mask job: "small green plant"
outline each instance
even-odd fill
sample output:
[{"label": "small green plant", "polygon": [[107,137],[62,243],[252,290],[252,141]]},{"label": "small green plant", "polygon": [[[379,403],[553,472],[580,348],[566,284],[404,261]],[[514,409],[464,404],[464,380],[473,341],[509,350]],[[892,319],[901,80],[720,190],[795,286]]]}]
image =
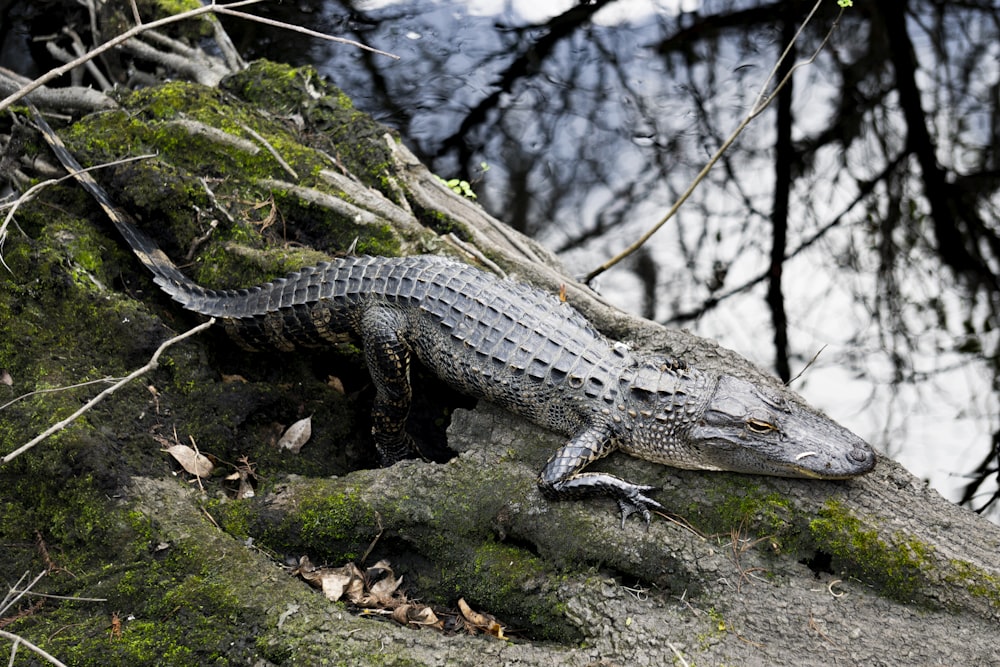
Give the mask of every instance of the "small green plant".
[{"label": "small green plant", "polygon": [[455,178],[447,180],[439,176],[436,177],[455,193],[470,199],[477,199],[477,196],[473,190],[469,181]]},{"label": "small green plant", "polygon": [[[477,199],[477,195],[472,188],[472,184],[467,180],[455,178],[447,180],[439,176],[436,176],[440,181],[457,194],[473,200]],[[490,168],[487,162],[483,161],[479,166],[481,173],[485,174]]]}]

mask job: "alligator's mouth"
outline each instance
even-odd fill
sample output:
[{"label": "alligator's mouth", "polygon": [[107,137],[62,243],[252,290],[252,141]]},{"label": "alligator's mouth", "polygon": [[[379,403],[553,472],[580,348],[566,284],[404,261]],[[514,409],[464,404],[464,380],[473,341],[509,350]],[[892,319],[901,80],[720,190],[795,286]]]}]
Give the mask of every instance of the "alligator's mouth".
[{"label": "alligator's mouth", "polygon": [[830,469],[828,473],[824,470],[822,464],[813,466],[798,464],[799,461],[811,461],[818,457],[822,458],[822,453],[815,451],[805,451],[795,456],[794,461],[780,466],[786,470],[786,475],[796,477],[833,480],[846,479],[865,474],[873,470],[876,463],[876,457],[873,451],[866,446],[863,447],[859,445],[843,456],[840,466],[834,466],[832,462],[828,465]]}]

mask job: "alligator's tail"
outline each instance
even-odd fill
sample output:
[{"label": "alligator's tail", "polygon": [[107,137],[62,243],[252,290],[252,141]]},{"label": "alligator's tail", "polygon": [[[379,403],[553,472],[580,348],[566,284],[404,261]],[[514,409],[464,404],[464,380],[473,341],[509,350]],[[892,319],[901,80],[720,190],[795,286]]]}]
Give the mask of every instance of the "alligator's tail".
[{"label": "alligator's tail", "polygon": [[[285,305],[295,302],[299,292],[303,291],[303,277],[308,284],[309,279],[300,272],[251,289],[229,290],[214,290],[203,288],[183,274],[151,238],[137,227],[132,216],[113,203],[107,193],[79,163],[33,105],[30,106],[35,122],[60,162],[73,178],[99,203],[137,257],[153,274],[155,283],[173,299],[187,309],[207,316],[235,319],[263,315]],[[327,264],[304,270],[308,273],[329,268]]]}]

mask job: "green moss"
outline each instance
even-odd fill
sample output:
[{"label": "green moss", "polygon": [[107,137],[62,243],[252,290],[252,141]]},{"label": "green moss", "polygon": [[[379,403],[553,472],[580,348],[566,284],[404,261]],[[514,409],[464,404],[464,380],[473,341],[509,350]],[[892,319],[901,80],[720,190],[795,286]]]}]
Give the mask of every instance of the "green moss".
[{"label": "green moss", "polygon": [[951,559],[949,563],[951,570],[945,577],[945,581],[951,584],[956,585],[966,590],[974,597],[986,600],[991,607],[1000,609],[1000,577],[990,573],[965,561],[955,559]]},{"label": "green moss", "polygon": [[546,582],[558,581],[565,576],[554,570],[540,559],[521,547],[497,542],[486,535],[463,544],[449,543],[434,544],[430,538],[421,541],[420,549],[437,568],[408,570],[406,576],[421,599],[442,607],[453,607],[459,598],[464,598],[473,608],[487,609],[503,623],[540,638],[573,643],[581,640],[578,631],[565,622],[564,606]]},{"label": "green moss", "polygon": [[247,69],[227,78],[221,86],[253,104],[279,115],[295,112],[302,114],[309,125],[321,131],[328,146],[327,152],[335,156],[347,171],[360,177],[367,184],[378,189],[391,198],[395,195],[384,179],[395,169],[389,147],[385,141],[387,129],[356,109],[345,94],[322,77],[311,67],[296,68],[258,60]]},{"label": "green moss", "polygon": [[786,534],[792,529],[793,507],[788,498],[778,493],[761,489],[759,485],[744,483],[737,486],[716,487],[724,492],[713,507],[722,531],[744,526],[752,527],[759,536],[770,536],[774,537]]},{"label": "green moss", "polygon": [[198,0],[155,0],[155,4],[166,13],[171,15],[178,14],[198,8],[202,5]]},{"label": "green moss", "polygon": [[933,566],[931,560],[933,546],[925,544],[901,532],[886,538],[873,528],[868,527],[837,500],[828,500],[822,509],[819,517],[810,522],[809,527],[813,536],[838,562],[864,581],[875,582],[891,597],[903,601],[909,601],[921,591],[925,578],[925,571]]},{"label": "green moss", "polygon": [[263,614],[245,607],[225,583],[225,577],[192,573],[202,571],[212,562],[194,544],[163,544],[161,552],[153,551],[141,536],[135,536],[137,540],[127,544],[122,556],[143,554],[140,562],[125,566],[104,566],[92,575],[86,566],[78,566],[75,579],[67,579],[63,587],[54,590],[59,593],[78,592],[83,595],[103,598],[103,602],[58,605],[43,615],[30,615],[12,625],[12,631],[27,637],[46,637],[45,648],[68,664],[90,666],[110,664],[205,665],[252,661],[257,652],[256,642]]},{"label": "green moss", "polygon": [[303,498],[296,511],[290,512],[279,525],[266,528],[260,538],[261,542],[277,552],[297,556],[307,554],[317,562],[342,563],[357,560],[378,534],[378,520],[371,508],[364,503],[354,491],[330,494],[320,493]]},{"label": "green moss", "polygon": [[257,512],[249,498],[229,501],[211,500],[206,508],[217,521],[222,529],[229,534],[239,539],[244,539],[250,536]]},{"label": "green moss", "polygon": [[[97,176],[116,201],[140,220],[156,220],[154,236],[167,254],[177,260],[189,253],[193,240],[205,237],[214,211],[205,187],[211,187],[215,201],[225,205],[237,224],[223,220],[198,250],[191,274],[195,280],[213,288],[247,287],[327,259],[327,254],[267,246],[290,228],[309,236],[310,245],[336,250],[346,248],[357,238],[359,253],[400,255],[402,241],[392,225],[363,225],[279,190],[272,191],[252,185],[261,180],[288,180],[335,195],[318,173],[334,166],[322,152],[304,145],[293,127],[261,115],[253,106],[238,102],[219,90],[181,82],[119,95],[125,110],[89,116],[60,132],[69,148],[85,166],[120,159],[123,145],[132,153],[149,153],[157,157],[103,169]],[[342,93],[323,82],[321,89],[330,96],[330,104],[317,103],[312,120],[322,128],[353,128],[327,151],[356,169],[370,164],[373,152],[378,154],[378,181],[391,163],[378,126],[337,100]],[[247,71],[260,76],[271,76],[266,85],[272,96],[287,88],[292,99],[302,100],[302,88],[313,84],[315,73],[262,63]],[[254,129],[298,173],[298,179],[292,179],[272,154],[246,128]],[[191,126],[193,122],[222,131],[244,142],[231,145]],[[362,123],[371,140],[355,136],[353,123]],[[344,158],[345,150],[355,154],[353,159]],[[268,233],[262,233],[265,224],[273,225]]]}]

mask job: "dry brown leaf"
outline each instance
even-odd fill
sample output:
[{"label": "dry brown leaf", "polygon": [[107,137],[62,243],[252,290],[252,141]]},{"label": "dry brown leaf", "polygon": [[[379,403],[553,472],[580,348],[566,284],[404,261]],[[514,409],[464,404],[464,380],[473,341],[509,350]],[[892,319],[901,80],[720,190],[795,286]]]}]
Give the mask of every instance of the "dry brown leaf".
[{"label": "dry brown leaf", "polygon": [[323,567],[314,567],[305,555],[299,560],[299,565],[294,572],[315,587],[320,588],[329,600],[336,601],[345,598],[356,605],[358,600],[364,597],[364,577],[358,568],[352,563],[337,568]]},{"label": "dry brown leaf", "polygon": [[352,581],[351,575],[347,573],[332,571],[333,570],[324,572],[319,575],[319,581],[321,589],[328,600],[337,601],[341,599]]},{"label": "dry brown leaf", "polygon": [[503,633],[504,627],[491,615],[482,613],[475,611],[465,602],[464,598],[460,598],[457,603],[460,611],[465,619],[470,625],[499,639],[506,639]]},{"label": "dry brown leaf", "polygon": [[[389,607],[395,606],[406,600],[404,596],[397,597],[396,593],[403,581],[403,577],[395,578],[392,570],[387,567],[379,568],[380,573],[384,571],[384,576],[368,586],[368,594],[359,604],[366,606]],[[366,574],[366,583],[372,581],[372,567]]]},{"label": "dry brown leaf", "polygon": [[239,499],[250,498],[255,496],[255,491],[249,479],[250,473],[248,470],[241,468],[225,477],[226,481],[234,481],[239,480],[239,487],[234,498]]},{"label": "dry brown leaf", "polygon": [[214,466],[210,460],[205,456],[197,452],[192,448],[186,445],[177,444],[166,448],[165,451],[171,455],[182,467],[185,471],[198,477],[207,477],[212,473]]},{"label": "dry brown leaf", "polygon": [[285,449],[293,453],[298,453],[311,436],[311,416],[293,423],[279,440],[277,444],[279,449]]},{"label": "dry brown leaf", "polygon": [[480,631],[501,639],[506,639],[503,626],[491,615],[475,611],[462,599],[457,600],[461,616],[447,615],[447,622],[439,618],[429,606],[410,602],[404,594],[399,591],[403,578],[396,577],[387,560],[381,560],[363,573],[353,562],[337,568],[313,566],[307,556],[302,556],[293,574],[297,574],[313,586],[322,589],[325,596],[332,601],[344,600],[370,611],[362,613],[390,614],[395,621],[403,625],[434,628],[439,631],[465,630],[471,634]]},{"label": "dry brown leaf", "polygon": [[436,616],[431,608],[425,605],[404,604],[394,609],[391,617],[397,622],[404,625],[414,625],[432,627],[439,629],[443,628],[443,622]]},{"label": "dry brown leaf", "polygon": [[345,593],[348,600],[352,603],[361,606],[368,606],[363,604],[365,597],[365,587],[363,575],[357,567],[351,564],[353,575]]}]

